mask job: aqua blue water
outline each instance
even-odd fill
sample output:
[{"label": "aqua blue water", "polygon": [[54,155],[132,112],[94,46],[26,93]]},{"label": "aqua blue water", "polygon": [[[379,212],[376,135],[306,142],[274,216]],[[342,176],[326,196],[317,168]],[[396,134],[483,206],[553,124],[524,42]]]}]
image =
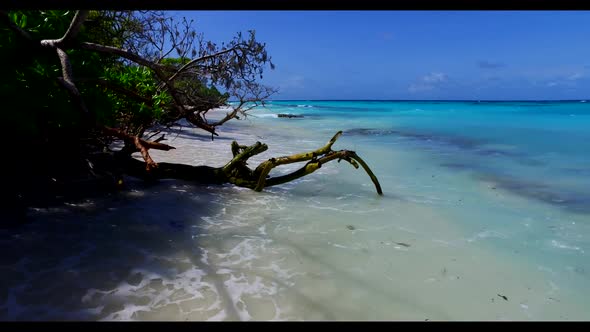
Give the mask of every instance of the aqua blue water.
[{"label": "aqua blue water", "polygon": [[[540,271],[550,271],[550,275],[580,294],[590,294],[590,165],[590,104],[583,101],[506,101],[500,102],[456,101],[272,101],[267,108],[267,112],[304,115],[303,119],[291,119],[291,125],[299,125],[320,132],[329,128],[340,128],[359,150],[377,149],[379,157],[373,163],[386,163],[392,156],[387,150],[407,151],[418,156],[420,167],[429,168],[459,177],[448,183],[436,181],[434,173],[431,184],[418,190],[420,196],[430,192],[436,199],[444,200],[456,193],[468,194],[450,187],[464,188],[470,185],[486,184],[497,197],[513,197],[520,202],[511,205],[490,197],[474,195],[470,206],[452,207],[438,207],[440,211],[449,211],[454,215],[452,223],[475,235],[476,239],[485,238],[492,251],[505,253],[507,259],[517,259],[537,266]],[[389,179],[388,170],[381,168],[380,172],[390,188],[395,182]],[[420,176],[418,171],[405,176]],[[404,196],[404,190],[393,192]]]},{"label": "aqua blue water", "polygon": [[[590,211],[590,104],[582,101],[550,102],[437,102],[345,101],[276,101],[269,104],[269,111],[303,115],[308,119],[322,121],[336,121],[348,134],[373,137],[376,144],[390,144],[398,141],[400,146],[433,153],[434,161],[453,169],[475,172],[477,176],[499,180],[502,186],[516,193],[528,196],[559,208],[584,214]],[[305,123],[313,126],[313,120]]]}]

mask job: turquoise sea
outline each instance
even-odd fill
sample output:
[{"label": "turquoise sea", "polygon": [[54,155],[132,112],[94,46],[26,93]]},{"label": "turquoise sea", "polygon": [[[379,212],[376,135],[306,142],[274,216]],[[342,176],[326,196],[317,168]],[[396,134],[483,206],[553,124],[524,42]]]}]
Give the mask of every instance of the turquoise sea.
[{"label": "turquoise sea", "polygon": [[474,178],[493,180],[506,190],[541,201],[570,212],[585,213],[590,212],[590,152],[590,105],[583,101],[547,102],[540,101],[522,102],[427,102],[420,101],[406,102],[375,101],[281,101],[270,103],[270,112],[297,114],[304,115],[308,120],[304,126],[311,127],[317,124],[319,130],[331,125],[345,130],[348,136],[362,137],[377,145],[388,145],[421,152],[443,167],[471,173]]},{"label": "turquoise sea", "polygon": [[[38,207],[29,212],[34,221],[20,230],[2,231],[0,269],[0,319],[215,320],[590,320],[590,101],[306,101],[270,101],[241,121],[231,121],[219,129],[220,137],[214,141],[197,129],[170,133],[167,143],[178,148],[169,152],[153,152],[154,160],[221,166],[231,157],[229,145],[234,138],[244,145],[260,141],[267,143],[270,150],[250,160],[251,165],[271,157],[313,150],[325,144],[339,129],[345,132],[332,149],[354,150],[368,163],[380,181],[385,195],[378,197],[368,175],[344,162],[326,164],[312,175],[258,193],[229,185],[204,187],[172,180],[149,186],[130,179],[131,191],[109,197],[70,203],[61,207]],[[294,164],[271,172],[271,176],[298,168]],[[303,115],[299,118],[278,118],[279,113]]]}]

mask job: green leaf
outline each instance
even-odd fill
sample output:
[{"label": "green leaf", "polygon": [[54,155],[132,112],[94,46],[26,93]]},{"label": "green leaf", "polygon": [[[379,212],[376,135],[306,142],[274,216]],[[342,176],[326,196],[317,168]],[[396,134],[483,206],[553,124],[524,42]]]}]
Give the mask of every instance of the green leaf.
[{"label": "green leaf", "polygon": [[21,18],[21,22],[20,22],[19,26],[24,29],[25,27],[26,29],[27,21],[27,16],[23,14]]}]

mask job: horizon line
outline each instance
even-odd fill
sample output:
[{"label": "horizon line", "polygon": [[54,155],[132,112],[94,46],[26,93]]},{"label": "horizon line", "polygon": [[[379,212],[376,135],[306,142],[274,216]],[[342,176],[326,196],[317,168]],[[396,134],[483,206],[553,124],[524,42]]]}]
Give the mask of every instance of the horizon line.
[{"label": "horizon line", "polygon": [[[411,101],[428,102],[578,102],[590,100],[590,98],[585,99],[272,99],[266,100],[266,102],[273,101],[377,101],[394,102],[398,101],[405,102]],[[237,100],[232,100],[231,102],[237,102]]]}]

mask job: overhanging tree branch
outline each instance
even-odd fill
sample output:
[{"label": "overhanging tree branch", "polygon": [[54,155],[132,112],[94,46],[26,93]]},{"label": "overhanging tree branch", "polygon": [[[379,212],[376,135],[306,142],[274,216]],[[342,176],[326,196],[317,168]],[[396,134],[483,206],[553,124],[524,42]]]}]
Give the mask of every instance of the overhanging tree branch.
[{"label": "overhanging tree branch", "polygon": [[109,46],[93,43],[88,42],[84,42],[79,44],[82,49],[90,50],[105,53],[117,55],[149,68],[163,76],[165,75],[161,71],[164,67],[160,65],[146,59],[132,52],[116,47]]},{"label": "overhanging tree branch", "polygon": [[58,78],[61,85],[65,87],[70,94],[73,100],[77,103],[79,108],[83,113],[85,120],[89,120],[90,113],[79,91],[74,83],[71,65],[69,58],[66,52],[60,48],[56,48],[56,51],[60,60],[62,71],[62,77]]},{"label": "overhanging tree branch", "polygon": [[214,58],[225,54],[233,51],[237,49],[237,47],[236,47],[218,52],[217,53],[204,56],[194,59],[190,61],[184,65],[173,74],[167,81],[172,82],[177,76],[183,72],[192,65],[199,62]]}]

